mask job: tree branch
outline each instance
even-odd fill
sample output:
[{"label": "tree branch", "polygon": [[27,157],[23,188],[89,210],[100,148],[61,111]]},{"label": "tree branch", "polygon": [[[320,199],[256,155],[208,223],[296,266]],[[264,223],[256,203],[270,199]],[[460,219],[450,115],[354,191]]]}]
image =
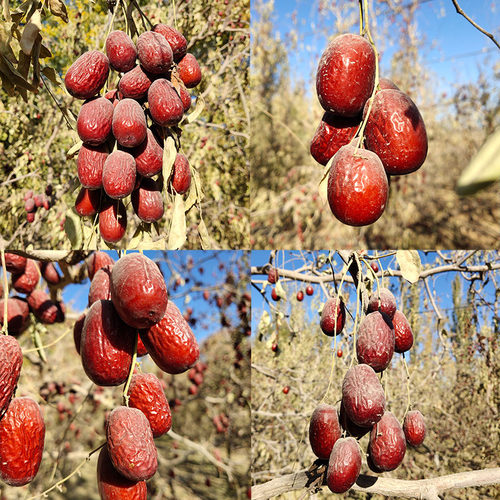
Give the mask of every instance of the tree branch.
[{"label": "tree branch", "polygon": [[[457,488],[475,487],[500,483],[500,467],[452,474],[423,480],[403,480],[386,477],[378,477],[361,474],[352,490],[406,498],[439,499],[438,495],[447,490]],[[303,471],[274,479],[268,482],[252,487],[252,500],[264,500],[290,491],[299,490],[308,487],[317,481],[318,477],[313,471]],[[325,484],[323,475],[323,485]]]},{"label": "tree branch", "polygon": [[[419,280],[429,276],[452,271],[476,273],[492,271],[500,269],[500,262],[493,262],[482,265],[474,265],[454,264],[444,265],[422,271],[419,276]],[[342,278],[342,273],[337,273],[332,277],[331,273],[326,274],[319,276],[280,268],[279,271],[280,278],[312,283],[322,283],[334,281],[340,281]],[[403,277],[400,270],[387,269],[386,272],[376,274],[380,277]],[[267,274],[267,264],[263,266],[251,266],[251,274],[256,275]],[[353,278],[347,275],[344,279],[345,282],[353,283]]]},{"label": "tree branch", "polygon": [[500,45],[496,40],[493,35],[482,28],[476,23],[463,11],[459,5],[457,0],[452,0],[452,2],[455,7],[457,13],[461,15],[467,20],[478,30],[492,40],[495,45],[500,49]]}]

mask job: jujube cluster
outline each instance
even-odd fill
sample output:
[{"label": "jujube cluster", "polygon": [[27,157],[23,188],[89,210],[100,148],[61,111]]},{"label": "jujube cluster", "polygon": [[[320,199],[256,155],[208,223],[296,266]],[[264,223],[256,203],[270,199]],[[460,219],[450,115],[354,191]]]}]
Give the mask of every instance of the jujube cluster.
[{"label": "jujube cluster", "polygon": [[[316,79],[316,88],[319,100],[325,112],[310,145],[311,155],[323,166],[331,160],[327,189],[328,201],[333,214],[344,224],[359,226],[371,224],[380,218],[387,204],[389,192],[388,176],[409,174],[421,167],[425,160],[428,147],[425,125],[418,109],[411,99],[392,82],[384,77],[376,82],[375,52],[369,42],[359,35],[344,34],[337,37],[330,43],[320,59]],[[358,148],[356,135],[364,118],[368,120]]]},{"label": "jujube cluster", "polygon": [[[7,300],[7,315],[8,331],[10,335],[18,336],[26,330],[30,323],[30,311],[40,323],[51,324],[57,322],[63,322],[65,318],[65,307],[63,302],[54,298],[41,288],[37,288],[42,278],[48,286],[57,285],[62,278],[52,262],[38,262],[30,258],[11,253],[5,253],[6,270],[11,273],[11,281],[12,289],[19,294],[26,295],[26,298],[19,295],[9,296]],[[4,301],[3,296],[0,300],[0,318],[3,322],[4,308]]]},{"label": "jujube cluster", "polygon": [[38,209],[43,207],[45,210],[49,210],[50,207],[53,203],[53,189],[51,184],[47,185],[43,194],[38,193],[34,193],[33,190],[29,190],[25,193],[23,198],[24,202],[24,208],[26,212],[26,218],[27,222],[32,223],[35,219],[35,215]]},{"label": "jujube cluster", "polygon": [[203,383],[205,377],[204,373],[208,367],[205,363],[198,362],[194,367],[189,370],[188,374],[188,378],[192,383],[187,390],[190,395],[197,395],[199,386]]},{"label": "jujube cluster", "polygon": [[[173,302],[168,299],[165,281],[157,264],[140,253],[127,254],[116,262],[105,252],[95,252],[87,261],[88,276],[92,279],[89,294],[89,309],[75,322],[74,333],[75,345],[81,357],[83,367],[90,380],[101,386],[117,386],[125,383],[130,374],[134,353],[139,356],[149,354],[153,360],[162,370],[172,374],[185,372],[197,363],[199,355],[198,344],[187,322]],[[97,474],[99,487],[102,498],[115,498],[119,491],[126,491],[135,498],[146,498],[145,481],[155,474],[158,465],[157,450],[153,440],[169,431],[172,424],[171,409],[164,392],[162,383],[154,374],[134,372],[131,377],[128,406],[119,406],[112,411],[106,421],[106,445],[99,458]]]},{"label": "jujube cluster", "polygon": [[[71,66],[65,76],[66,89],[75,98],[85,100],[78,115],[77,132],[83,143],[79,151],[77,162],[78,177],[82,186],[75,202],[75,209],[80,216],[85,217],[98,215],[100,235],[107,243],[117,243],[125,235],[127,224],[127,212],[124,200],[130,196],[134,213],[144,222],[152,223],[162,219],[164,212],[162,182],[168,183],[168,192],[184,194],[190,189],[191,171],[187,158],[181,153],[177,153],[169,179],[162,179],[164,138],[173,134],[165,127],[177,127],[191,105],[191,96],[188,90],[197,86],[201,80],[201,69],[195,57],[187,51],[187,41],[179,31],[164,24],[157,24],[153,29],[138,36],[136,43],[123,31],[111,31],[106,41],[106,54],[95,50],[84,53]],[[112,69],[121,75],[116,89],[100,94]]]},{"label": "jujube cluster", "polygon": [[[395,298],[389,289],[381,288],[369,297],[365,316],[359,326],[356,339],[356,353],[359,364],[352,366],[343,377],[340,412],[333,406],[322,404],[315,409],[310,420],[309,437],[312,450],[317,457],[328,462],[325,481],[332,492],[341,493],[349,490],[358,478],[361,468],[361,452],[357,440],[369,433],[369,442],[367,452],[367,462],[371,470],[378,473],[396,469],[403,461],[407,445],[418,446],[423,442],[426,430],[424,419],[419,410],[410,411],[406,414],[403,426],[387,408],[384,390],[377,374],[388,368],[395,352],[405,352],[413,346],[413,335],[408,321],[403,313],[398,310]],[[329,298],[323,309],[320,325],[325,334],[334,336],[342,331],[345,319],[345,308],[341,299]]]}]

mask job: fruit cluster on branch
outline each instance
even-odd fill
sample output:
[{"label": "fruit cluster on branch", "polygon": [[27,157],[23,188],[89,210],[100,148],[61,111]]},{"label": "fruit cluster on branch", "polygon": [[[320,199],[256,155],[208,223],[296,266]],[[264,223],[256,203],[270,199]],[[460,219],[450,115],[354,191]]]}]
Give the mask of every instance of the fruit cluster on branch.
[{"label": "fruit cluster on branch", "polygon": [[[98,215],[100,235],[108,243],[115,244],[123,238],[127,225],[127,211],[123,200],[130,196],[134,212],[145,224],[161,220],[164,214],[163,189],[166,185],[170,193],[182,195],[188,192],[191,184],[191,169],[187,158],[177,150],[180,146],[178,142],[181,131],[178,126],[191,105],[191,96],[187,89],[195,88],[201,81],[201,69],[195,57],[187,51],[187,41],[179,31],[164,24],[157,24],[152,31],[146,31],[139,36],[135,44],[124,31],[112,31],[106,39],[106,54],[95,50],[84,53],[71,66],[65,76],[66,89],[75,98],[85,100],[78,115],[77,132],[82,142],[77,159],[78,176],[82,186],[75,203],[75,210],[82,218]],[[99,96],[109,77],[110,69],[122,74],[117,87]]]},{"label": "fruit cluster on branch", "polygon": [[[345,375],[342,386],[342,396],[339,411],[335,406],[320,404],[314,411],[310,419],[309,436],[312,450],[319,459],[329,461],[325,481],[332,492],[341,493],[350,489],[360,474],[362,461],[361,452],[357,440],[370,432],[367,454],[368,467],[375,473],[395,470],[402,462],[408,445],[417,446],[423,443],[426,431],[423,415],[417,410],[407,412],[402,427],[394,415],[387,409],[384,390],[377,375],[388,368],[395,352],[404,353],[413,346],[413,334],[408,321],[403,313],[397,309],[395,297],[388,288],[381,288],[370,296],[364,317],[357,331],[356,348],[358,364],[350,368]],[[341,300],[330,298],[323,308],[320,325],[323,332],[331,337],[341,333],[345,319],[345,308]]]},{"label": "fruit cluster on branch", "polygon": [[159,368],[169,374],[177,374],[185,372],[194,366],[198,366],[199,347],[187,321],[174,303],[168,299],[165,281],[157,264],[143,255],[136,253],[125,255],[116,262],[105,252],[96,252],[89,257],[87,264],[91,284],[89,294],[89,309],[75,322],[74,329],[75,346],[81,357],[83,367],[90,380],[101,386],[117,386],[125,383],[129,384],[124,391],[125,405],[113,409],[106,420],[106,445],[100,452],[97,472],[99,488],[102,498],[115,498],[121,488],[141,499],[145,499],[147,494],[145,481],[154,475],[158,466],[157,452],[154,440],[169,431],[172,424],[171,409],[164,392],[161,381],[153,374],[134,371],[134,357],[148,354]]},{"label": "fruit cluster on branch", "polygon": [[310,145],[310,152],[314,159],[323,165],[330,165],[328,177],[327,196],[332,213],[345,225],[362,226],[372,224],[381,217],[388,201],[390,176],[410,174],[420,168],[425,160],[428,148],[426,130],[422,117],[415,103],[391,81],[385,78],[378,79],[376,68],[376,54],[371,44],[362,35],[344,34],[337,37],[328,45],[319,62],[316,80],[316,88],[319,100],[325,112]]}]

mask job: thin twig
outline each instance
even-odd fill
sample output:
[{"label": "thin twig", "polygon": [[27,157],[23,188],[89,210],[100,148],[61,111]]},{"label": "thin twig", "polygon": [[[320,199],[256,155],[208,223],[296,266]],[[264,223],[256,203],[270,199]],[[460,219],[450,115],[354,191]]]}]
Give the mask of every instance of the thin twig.
[{"label": "thin twig", "polygon": [[500,50],[500,45],[496,40],[493,35],[482,28],[469,17],[462,9],[459,5],[457,1],[458,0],[452,0],[452,2],[455,7],[457,13],[461,15],[467,20],[478,30],[492,40],[492,41]]}]

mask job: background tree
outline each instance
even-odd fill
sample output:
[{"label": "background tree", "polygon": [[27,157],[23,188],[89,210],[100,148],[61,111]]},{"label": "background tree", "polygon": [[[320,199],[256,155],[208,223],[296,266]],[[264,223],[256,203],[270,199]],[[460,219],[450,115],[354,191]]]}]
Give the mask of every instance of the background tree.
[{"label": "background tree", "polygon": [[[316,469],[312,465],[316,459],[309,444],[308,429],[311,413],[320,402],[336,405],[340,398],[343,377],[356,358],[353,336],[360,323],[368,294],[379,286],[388,286],[395,296],[398,308],[408,317],[414,336],[414,346],[405,356],[395,353],[391,365],[382,378],[388,409],[401,421],[408,408],[420,410],[425,418],[428,432],[423,445],[415,449],[408,447],[403,463],[396,471],[379,475],[379,480],[373,484],[375,475],[369,471],[363,458],[362,473],[373,478],[360,480],[348,494],[350,498],[368,498],[374,493],[399,496],[426,494],[415,480],[429,479],[454,473],[487,469],[469,480],[479,486],[482,473],[486,482],[499,483],[500,477],[495,450],[498,446],[498,402],[500,375],[498,348],[500,255],[496,252],[463,251],[457,252],[280,252],[255,252],[252,257],[252,324],[255,335],[252,362],[253,479],[256,498],[269,498],[274,487],[283,486],[273,493],[291,491],[282,498],[302,498],[306,482],[311,493],[322,484],[322,475],[309,474],[309,482],[303,471]],[[323,334],[319,326],[320,312],[328,296],[336,297],[336,290],[344,300],[347,311],[344,332],[333,339]],[[499,491],[498,484],[443,493],[444,498],[475,498],[496,497]],[[266,274],[271,265],[278,269],[281,301],[272,301]],[[297,293],[307,286],[313,286],[313,294],[297,301]],[[408,484],[390,483],[391,478],[413,480]],[[366,451],[368,440],[367,435],[360,440],[361,449]],[[318,497],[327,497],[331,492],[324,486]],[[371,263],[376,263],[380,271],[372,272]]]}]

